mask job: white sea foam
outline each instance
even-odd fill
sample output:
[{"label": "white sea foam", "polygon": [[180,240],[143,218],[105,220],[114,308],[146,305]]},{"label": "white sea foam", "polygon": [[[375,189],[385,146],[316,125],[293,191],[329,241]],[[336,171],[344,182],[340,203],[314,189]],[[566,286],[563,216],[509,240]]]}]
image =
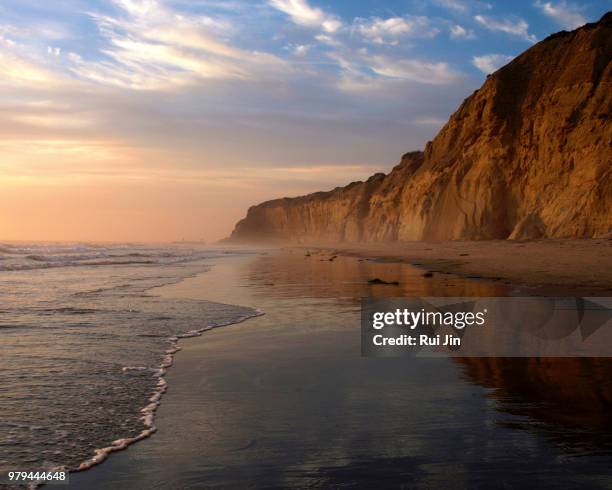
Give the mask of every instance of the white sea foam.
[{"label": "white sea foam", "polygon": [[123,373],[124,372],[135,371],[142,371],[151,370],[151,368],[143,366],[126,366],[122,368]]},{"label": "white sea foam", "polygon": [[[164,377],[167,369],[173,365],[175,355],[180,349],[177,344],[181,339],[200,336],[205,332],[220,327],[242,323],[247,320],[265,314],[262,310],[256,309],[253,314],[244,315],[233,321],[205,327],[174,336],[168,337],[167,341],[170,345],[163,355],[158,369],[154,370],[154,376],[159,377],[156,387],[148,401],[147,405],[141,409],[141,419],[145,427],[137,436],[130,438],[124,438],[113,441],[109,446],[94,450],[94,456],[79,465],[76,471],[83,471],[103,462],[111,453],[123,450],[132,444],[149,437],[157,431],[157,427],[154,425],[155,413],[161,401],[162,396],[167,390],[168,384]],[[146,370],[151,368],[136,366],[125,366],[122,370],[126,372],[134,370]]]}]

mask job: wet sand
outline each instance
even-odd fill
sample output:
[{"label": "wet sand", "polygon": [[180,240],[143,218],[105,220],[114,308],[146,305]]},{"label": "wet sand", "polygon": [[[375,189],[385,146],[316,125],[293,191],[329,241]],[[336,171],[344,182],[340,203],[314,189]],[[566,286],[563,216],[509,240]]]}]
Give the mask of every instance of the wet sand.
[{"label": "wet sand", "polygon": [[[568,448],[565,432],[575,438],[577,430],[561,416],[545,418],[538,415],[556,409],[537,397],[540,388],[529,385],[531,396],[522,400],[520,391],[522,371],[504,370],[505,383],[512,381],[513,391],[498,401],[494,373],[489,366],[464,365],[448,358],[361,359],[358,298],[362,296],[440,295],[465,296],[500,296],[518,292],[499,282],[468,280],[445,274],[423,279],[422,270],[403,264],[377,263],[344,256],[331,260],[289,253],[216,260],[209,272],[157,290],[162,296],[200,298],[262,308],[266,314],[240,324],[213,330],[196,339],[185,339],[167,378],[169,388],[156,415],[157,433],[88,471],[71,475],[70,488],[87,489],[292,488],[318,487],[382,488],[497,488],[519,487],[610,488],[609,469],[612,460],[608,437],[594,445],[588,437],[579,437],[580,444]],[[557,379],[571,399],[572,381],[580,382],[582,393],[596,388],[599,400],[606,375],[591,387],[582,368],[557,372],[549,366],[543,383]],[[606,416],[583,416],[581,431],[607,433]],[[400,282],[398,286],[367,284],[372,276]],[[606,403],[589,409],[602,412]],[[580,410],[580,399],[571,407]],[[590,428],[591,419],[599,422]]]},{"label": "wet sand", "polygon": [[529,287],[534,295],[541,291],[558,295],[606,296],[612,294],[612,239],[552,240],[514,241],[502,240],[480,241],[408,242],[320,245],[308,247],[295,247],[296,252],[321,251],[331,256],[340,254],[378,260],[388,260],[415,264],[429,271],[442,271],[470,278],[477,277]]}]

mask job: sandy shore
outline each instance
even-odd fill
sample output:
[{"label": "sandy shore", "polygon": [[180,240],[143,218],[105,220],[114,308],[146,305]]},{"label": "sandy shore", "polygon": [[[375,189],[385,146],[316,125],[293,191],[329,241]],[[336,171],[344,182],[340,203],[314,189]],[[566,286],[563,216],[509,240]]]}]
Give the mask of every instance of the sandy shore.
[{"label": "sandy shore", "polygon": [[[532,366],[522,361],[466,364],[442,357],[360,358],[359,299],[364,296],[430,295],[477,296],[507,295],[515,291],[499,281],[468,280],[444,273],[424,278],[420,269],[408,265],[343,257],[330,261],[322,256],[291,253],[211,260],[212,270],[155,290],[161,297],[203,299],[261,308],[266,314],[232,326],[210,330],[202,336],[179,341],[181,349],[166,377],[169,387],[154,418],[158,432],[85,472],[70,474],[70,490],[245,488],[494,488],[502,480],[507,487],[572,488],[601,488],[609,472],[608,430],[607,397],[598,402],[610,378],[604,370],[599,378],[592,377],[593,367],[584,361],[560,370],[558,365]],[[373,276],[400,282],[398,287],[367,282]],[[604,443],[593,439],[599,434]]]},{"label": "sandy shore", "polygon": [[612,291],[612,239],[594,240],[553,240],[524,242],[506,241],[401,242],[389,243],[360,243],[335,245],[301,246],[295,248],[333,255],[342,255],[409,263],[433,272],[446,272],[469,278],[482,278],[529,286],[554,294],[609,295]]}]

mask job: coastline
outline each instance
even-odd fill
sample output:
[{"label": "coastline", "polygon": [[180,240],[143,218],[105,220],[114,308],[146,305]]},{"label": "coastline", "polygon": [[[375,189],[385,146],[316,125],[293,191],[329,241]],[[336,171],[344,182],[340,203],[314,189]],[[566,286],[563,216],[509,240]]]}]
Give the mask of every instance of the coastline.
[{"label": "coastline", "polygon": [[[158,379],[155,390],[148,400],[148,404],[140,410],[145,428],[136,437],[116,439],[109,446],[95,449],[92,457],[84,461],[75,470],[70,470],[72,474],[86,471],[104,462],[112,453],[122,451],[134,444],[150,437],[158,430],[155,424],[155,415],[168,388],[166,377],[167,371],[173,366],[176,354],[182,349],[178,344],[180,340],[202,336],[206,332],[210,330],[239,324],[264,313],[257,310],[254,314],[241,317],[231,322],[208,326],[173,336],[168,338],[169,348],[165,350],[160,364],[154,375]],[[144,369],[127,366],[123,368],[124,372],[134,369]],[[48,471],[65,470],[63,466]]]},{"label": "coastline", "polygon": [[[198,372],[206,369],[206,362],[200,356],[201,349],[211,349],[209,342],[215,342],[218,332],[223,342],[234,342],[244,348],[249,338],[254,345],[259,335],[282,338],[286,333],[289,314],[294,312],[295,304],[282,313],[283,324],[274,324],[279,312],[268,312],[271,306],[285,301],[271,298],[263,300],[264,291],[278,286],[283,295],[300,297],[304,293],[313,297],[304,304],[300,298],[297,309],[310,314],[315,306],[336,310],[340,301],[342,314],[349,312],[358,321],[358,303],[351,301],[338,283],[345,281],[351,291],[361,288],[373,289],[373,294],[391,295],[402,294],[400,289],[368,285],[367,280],[372,274],[363,271],[364,266],[380,275],[391,272],[387,265],[373,263],[365,265],[350,257],[333,264],[321,261],[320,266],[332,274],[333,280],[310,285],[297,281],[297,291],[291,292],[291,282],[287,277],[279,278],[277,269],[271,275],[278,284],[270,282],[270,278],[253,282],[248,286],[249,294],[245,294],[244,274],[253,262],[263,257],[245,256],[210,261],[210,268],[206,271],[149,291],[166,299],[190,297],[210,301],[231,303],[253,308],[257,314],[223,325],[201,328],[172,338],[158,374],[160,389],[153,394],[149,404],[141,412],[147,419],[147,434],[130,440],[114,441],[109,447],[96,450],[95,455],[76,471],[71,471],[70,488],[111,488],[118,484],[126,484],[128,488],[138,488],[137,475],[131,468],[133,454],[138,459],[143,453],[156,452],[160,428],[168,430],[168,426],[180,423],[187,415],[177,415],[172,407],[189,406],[184,384],[192,384]],[[291,333],[290,339],[301,337],[300,342],[308,342],[312,334],[333,338],[340,335],[345,338],[347,331],[327,316],[322,316],[333,324],[330,329],[324,320],[309,331]],[[300,256],[280,250],[273,250],[265,257],[282,266],[283,271],[291,273],[294,267],[286,267],[285,259],[295,266],[301,264],[308,266],[314,264]],[[467,280],[454,295],[466,291],[476,295],[508,291],[506,286]],[[344,356],[359,358],[359,336],[351,334],[349,344],[340,349]],[[406,271],[414,281],[422,281],[424,286],[430,288],[432,284],[421,279],[418,270],[405,264]],[[357,284],[343,266],[349,264],[353,267],[358,266],[363,276]],[[448,290],[448,278],[438,278],[434,285],[440,292]],[[282,344],[273,350],[273,355],[283,357]],[[257,332],[257,323],[264,323],[263,332]],[[267,274],[276,269],[265,267]],[[331,291],[326,288],[331,283],[335,283]],[[334,346],[324,348],[330,351],[336,351]],[[302,269],[297,276],[307,276]],[[173,398],[175,390],[183,391]],[[201,286],[214,284],[214,289]],[[297,349],[292,355],[301,355]],[[260,310],[262,303],[269,303]],[[307,282],[316,278],[308,277]],[[357,298],[362,293],[354,293]]]},{"label": "coastline", "polygon": [[[144,427],[140,433],[132,437],[125,437],[112,441],[108,446],[95,449],[93,456],[81,462],[77,468],[69,470],[72,475],[83,472],[103,463],[112,453],[123,451],[132,445],[149,438],[157,431],[155,420],[156,413],[168,388],[168,383],[166,379],[168,370],[173,366],[176,354],[183,348],[179,344],[179,340],[199,337],[210,330],[240,324],[250,319],[265,314],[260,309],[254,309],[252,313],[246,314],[229,321],[207,325],[170,336],[166,339],[168,347],[162,354],[159,366],[153,370],[153,376],[157,380],[155,389],[140,412]],[[168,287],[209,271],[205,270],[188,274],[174,281],[168,282],[162,286],[154,286],[143,291],[144,294],[157,295],[151,293],[161,288]],[[136,366],[124,366],[121,371],[126,372],[133,370],[150,370],[151,368]],[[64,467],[58,467],[59,471],[68,469]],[[44,482],[33,487],[44,486]],[[215,259],[208,261],[214,263]]]},{"label": "coastline", "polygon": [[[314,260],[326,261],[335,256],[382,263],[406,264],[436,274],[450,274],[472,281],[499,282],[506,287],[539,289],[543,295],[551,295],[559,290],[570,291],[576,294],[594,295],[612,292],[612,240],[596,240],[553,240],[522,242],[496,241],[481,241],[369,243],[340,244],[334,245],[317,244],[313,246],[297,245],[272,249],[271,254],[294,253],[311,254]],[[169,345],[156,376],[158,380],[158,388],[142,411],[146,428],[138,437],[115,440],[107,447],[97,449],[91,458],[83,462],[75,473],[85,471],[104,462],[111,453],[121,451],[136,443],[153,435],[157,430],[154,420],[155,414],[168,387],[166,376],[167,370],[174,365],[175,356],[182,348],[177,343],[184,338],[198,337],[214,328],[234,326],[266,313],[256,308],[256,315],[243,317],[232,323],[200,328],[169,338]],[[216,294],[216,301],[224,300],[222,295]],[[189,276],[180,282],[195,276]]]},{"label": "coastline", "polygon": [[[393,296],[404,294],[490,296],[512,294],[517,291],[499,282],[471,280],[440,274],[424,279],[422,271],[409,265],[339,256],[333,261],[307,257],[292,250],[263,256],[226,259],[203,274],[155,291],[167,299],[191,297],[261,308],[266,314],[226,328],[217,328],[184,343],[166,377],[169,389],[155,415],[156,434],[116,454],[88,471],[71,474],[70,487],[87,489],[194,488],[210,487],[245,488],[250,481],[267,488],[333,487],[347,482],[363,486],[383,482],[390,488],[398,488],[408,480],[418,482],[420,487],[449,486],[461,475],[465,487],[487,486],[501,478],[519,487],[535,482],[545,489],[568,481],[563,467],[570,461],[575,470],[571,482],[577,486],[601,477],[608,467],[608,452],[602,453],[604,464],[593,467],[564,449],[573,432],[564,430],[567,404],[534,399],[525,405],[523,392],[516,394],[516,408],[512,398],[502,396],[497,402],[488,380],[468,375],[476,368],[443,358],[407,358],[369,359],[360,357],[359,299],[360,295]],[[585,386],[583,370],[550,365],[533,393],[544,393],[558,381],[598,393],[602,384]],[[514,413],[517,407],[529,409],[528,418],[539,431],[519,429],[525,417]],[[367,283],[372,276],[401,279],[400,286]],[[529,462],[525,468],[508,472],[516,458]],[[505,379],[514,379],[515,366],[504,366]],[[470,450],[476,447],[486,447],[486,454]],[[428,372],[427,377],[410,374]]]},{"label": "coastline", "polygon": [[6,212],[0,221],[0,367],[0,490],[64,487],[68,490],[334,489],[487,490],[612,490],[612,2],[436,0],[429,2],[325,2],[321,0],[207,1],[103,0],[83,8],[82,2],[4,2],[0,42],[5,139],[2,190]]},{"label": "coastline", "polygon": [[[422,270],[425,278],[425,272],[431,272],[439,278],[445,275],[453,275],[474,283],[482,282],[496,284],[503,288],[525,291],[529,294],[551,295],[561,290],[575,294],[594,295],[609,294],[612,289],[612,268],[605,264],[612,261],[612,240],[551,240],[531,242],[409,242],[377,244],[358,243],[333,245],[317,244],[313,246],[297,245],[270,250],[272,255],[290,254],[293,260],[310,254],[313,261],[327,262],[331,257],[338,256],[356,260],[382,264],[403,264]],[[156,374],[159,379],[157,389],[141,412],[145,420],[146,429],[137,437],[115,440],[107,447],[97,449],[91,458],[83,462],[75,473],[85,471],[104,462],[111,453],[121,451],[133,444],[149,437],[158,430],[153,419],[168,386],[165,373],[174,363],[176,353],[183,349],[177,344],[180,339],[199,336],[213,328],[237,325],[264,313],[251,304],[256,310],[256,315],[244,317],[228,324],[200,328],[169,338],[169,347]],[[218,292],[205,298],[223,301],[223,295]],[[402,296],[402,291],[391,288],[388,292]],[[196,276],[187,276],[181,282]]]},{"label": "coastline", "polygon": [[607,296],[612,294],[612,239],[514,241],[502,240],[480,241],[433,241],[374,243],[348,243],[336,244],[314,243],[311,247],[303,244],[286,246],[291,251],[317,253],[329,256],[339,255],[370,260],[409,264],[433,273],[449,273],[468,279],[483,279],[531,289],[543,295],[559,294],[565,296],[572,294],[587,296]]}]

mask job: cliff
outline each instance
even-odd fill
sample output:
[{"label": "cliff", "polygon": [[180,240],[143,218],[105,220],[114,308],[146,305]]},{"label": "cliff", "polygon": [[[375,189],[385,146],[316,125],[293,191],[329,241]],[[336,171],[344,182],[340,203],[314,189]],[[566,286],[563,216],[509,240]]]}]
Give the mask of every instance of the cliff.
[{"label": "cliff", "polygon": [[608,13],[599,22],[586,25],[574,31],[557,33],[540,42],[488,77],[482,87],[466,99],[424,151],[407,153],[389,174],[376,174],[364,182],[355,182],[345,187],[300,197],[272,200],[250,208],[245,218],[237,224],[229,240],[239,241],[284,240],[298,242],[316,241],[357,241],[556,238],[569,237],[602,237],[612,232],[612,129],[610,122],[612,107],[612,13]]}]

